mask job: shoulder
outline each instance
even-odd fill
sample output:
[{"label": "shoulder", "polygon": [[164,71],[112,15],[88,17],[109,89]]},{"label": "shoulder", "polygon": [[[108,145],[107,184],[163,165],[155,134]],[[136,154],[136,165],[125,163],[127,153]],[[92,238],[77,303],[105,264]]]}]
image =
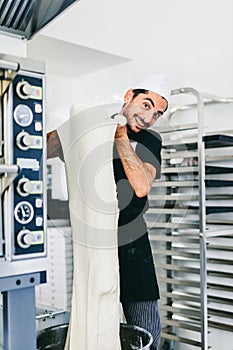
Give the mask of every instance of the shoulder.
[{"label": "shoulder", "polygon": [[148,130],[144,130],[140,131],[139,136],[138,134],[141,143],[145,143],[160,144],[161,146],[162,142],[162,139],[160,135],[160,134],[155,131],[151,129],[146,129]]}]

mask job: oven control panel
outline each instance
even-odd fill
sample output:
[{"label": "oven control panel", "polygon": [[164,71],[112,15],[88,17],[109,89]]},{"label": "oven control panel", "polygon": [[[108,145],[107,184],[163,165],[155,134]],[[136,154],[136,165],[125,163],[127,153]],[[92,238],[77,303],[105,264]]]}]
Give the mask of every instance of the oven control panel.
[{"label": "oven control panel", "polygon": [[42,256],[45,252],[45,178],[44,151],[43,116],[43,78],[31,75],[18,74],[13,81],[12,92],[12,138],[13,147],[12,160],[14,164],[18,165],[20,170],[12,186],[12,207],[13,230],[14,234],[13,241],[13,257],[20,259],[29,256]]}]

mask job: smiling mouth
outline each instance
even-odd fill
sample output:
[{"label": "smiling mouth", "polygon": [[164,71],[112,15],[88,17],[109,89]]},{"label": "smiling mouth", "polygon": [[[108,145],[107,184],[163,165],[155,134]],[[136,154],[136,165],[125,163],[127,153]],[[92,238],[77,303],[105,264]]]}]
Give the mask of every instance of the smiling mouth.
[{"label": "smiling mouth", "polygon": [[138,129],[142,129],[145,128],[147,123],[143,122],[145,121],[138,115],[135,115],[136,126]]}]

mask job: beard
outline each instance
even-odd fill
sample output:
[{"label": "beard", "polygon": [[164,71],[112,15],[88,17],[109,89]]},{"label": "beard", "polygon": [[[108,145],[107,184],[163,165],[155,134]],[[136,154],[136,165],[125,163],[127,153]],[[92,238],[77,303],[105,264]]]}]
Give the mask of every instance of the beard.
[{"label": "beard", "polygon": [[140,107],[134,104],[124,104],[123,107],[122,113],[125,117],[127,121],[127,125],[131,128],[129,129],[133,130],[134,132],[138,132],[144,129],[147,129],[150,125],[151,124],[147,123],[142,115],[142,111]]},{"label": "beard", "polygon": [[131,129],[136,127],[137,123],[136,122],[138,115],[140,111],[140,108],[132,104],[124,104],[122,113],[125,117],[127,121],[127,124]]}]

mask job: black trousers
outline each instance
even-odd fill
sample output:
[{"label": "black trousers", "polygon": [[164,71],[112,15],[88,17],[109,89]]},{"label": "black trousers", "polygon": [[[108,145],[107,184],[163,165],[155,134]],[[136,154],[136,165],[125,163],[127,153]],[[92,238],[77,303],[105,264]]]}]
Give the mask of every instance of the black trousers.
[{"label": "black trousers", "polygon": [[150,332],[153,338],[153,342],[149,349],[154,350],[158,350],[160,342],[161,328],[160,317],[158,308],[158,304],[157,299],[153,301],[127,302],[122,303],[124,313],[127,323],[138,326]]}]

